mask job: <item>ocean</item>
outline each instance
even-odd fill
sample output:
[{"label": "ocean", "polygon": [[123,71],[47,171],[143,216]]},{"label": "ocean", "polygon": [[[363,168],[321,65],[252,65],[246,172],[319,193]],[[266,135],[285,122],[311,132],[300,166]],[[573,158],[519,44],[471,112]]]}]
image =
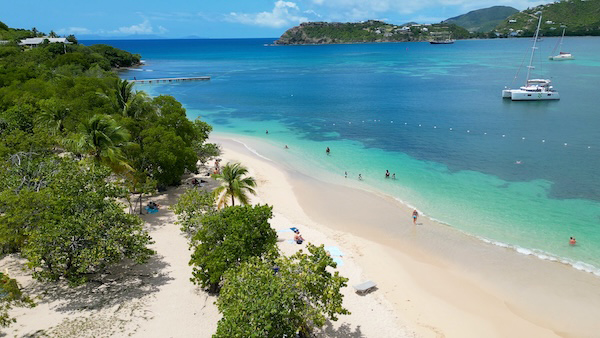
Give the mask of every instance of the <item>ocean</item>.
[{"label": "ocean", "polygon": [[[139,84],[135,87],[152,95],[172,95],[184,104],[190,118],[200,117],[211,124],[216,132],[256,138],[277,146],[281,151],[261,155],[297,171],[320,179],[382,192],[420,210],[422,214],[482,240],[544,259],[560,261],[600,276],[600,182],[597,170],[600,166],[600,94],[600,37],[566,37],[562,46],[577,58],[571,61],[547,61],[558,39],[543,38],[536,53],[532,77],[550,78],[562,97],[560,101],[534,102],[513,102],[500,98],[504,86],[518,86],[523,84],[532,43],[531,39],[464,40],[451,45],[431,45],[423,42],[300,46],[271,46],[272,39],[81,41],[85,44],[106,43],[141,55],[147,64],[139,69],[120,72],[123,78],[136,79],[167,77],[212,76],[210,81],[183,82],[160,84]],[[571,236],[578,238],[576,247],[567,244]],[[397,179],[385,178],[386,169]],[[331,156],[325,154],[325,147],[331,147]]]}]

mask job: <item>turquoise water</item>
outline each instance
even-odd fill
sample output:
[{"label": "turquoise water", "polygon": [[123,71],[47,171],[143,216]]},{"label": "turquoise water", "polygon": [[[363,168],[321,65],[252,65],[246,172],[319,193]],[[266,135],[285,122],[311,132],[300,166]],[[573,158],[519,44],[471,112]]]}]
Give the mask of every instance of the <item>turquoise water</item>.
[{"label": "turquoise water", "polygon": [[[365,178],[361,184],[386,193],[457,229],[497,244],[509,246],[523,253],[570,263],[575,267],[600,274],[600,183],[596,169],[600,164],[600,129],[598,85],[600,81],[600,38],[565,38],[564,47],[578,58],[574,61],[546,62],[557,39],[545,38],[539,49],[534,77],[550,77],[562,96],[558,102],[512,102],[500,99],[501,89],[511,84],[519,66],[530,50],[531,41],[524,39],[458,41],[453,45],[435,45],[416,43],[311,46],[266,46],[272,39],[213,40],[110,41],[113,45],[141,54],[148,64],[141,70],[123,72],[125,78],[148,78],[211,75],[211,81],[137,86],[155,95],[168,93],[184,103],[191,118],[200,116],[213,125],[216,131],[259,138],[282,147],[286,143],[294,157],[272,154],[268,155],[295,169],[324,179],[341,178],[346,170],[351,181],[357,183],[358,172]],[[576,247],[567,245],[570,235],[579,239]],[[383,178],[386,169],[397,176],[396,180]],[[324,150],[328,145],[332,150],[331,156],[326,156]],[[515,85],[523,83],[523,69]]]}]

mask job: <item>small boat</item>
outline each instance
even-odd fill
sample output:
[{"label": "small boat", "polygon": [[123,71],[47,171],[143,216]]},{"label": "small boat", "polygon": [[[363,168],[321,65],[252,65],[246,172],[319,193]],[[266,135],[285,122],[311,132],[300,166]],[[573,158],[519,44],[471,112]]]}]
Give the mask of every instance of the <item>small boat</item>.
[{"label": "small boat", "polygon": [[520,87],[517,89],[511,89],[505,88],[502,92],[502,98],[509,98],[514,101],[530,101],[553,100],[559,100],[560,98],[559,93],[552,88],[550,79],[530,79],[531,70],[535,68],[532,64],[537,44],[542,17],[542,13],[538,11],[539,16],[539,20],[533,41],[533,45],[529,63],[525,85]]},{"label": "small boat", "polygon": [[571,53],[565,52],[562,51],[562,45],[566,28],[567,27],[563,27],[563,30],[561,38],[559,44],[554,48],[553,52],[553,54],[556,50],[558,46],[559,53],[558,55],[550,56],[549,57],[550,60],[558,61],[565,60],[570,60],[574,59],[573,55]]},{"label": "small boat", "polygon": [[451,39],[451,34],[445,39],[438,39],[430,40],[429,43],[432,44],[452,44],[456,41],[453,39]]}]

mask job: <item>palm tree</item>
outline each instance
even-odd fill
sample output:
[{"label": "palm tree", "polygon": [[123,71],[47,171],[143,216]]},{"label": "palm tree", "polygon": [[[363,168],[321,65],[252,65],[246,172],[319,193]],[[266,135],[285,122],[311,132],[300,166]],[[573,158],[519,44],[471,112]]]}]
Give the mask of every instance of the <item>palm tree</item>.
[{"label": "palm tree", "polygon": [[37,122],[42,125],[47,126],[53,134],[57,133],[62,134],[64,131],[64,123],[70,113],[69,109],[63,106],[55,101],[51,99],[52,100],[47,100],[42,104],[42,108],[41,112],[37,115]]},{"label": "palm tree", "polygon": [[95,115],[83,123],[80,132],[71,142],[75,151],[84,154],[91,155],[95,162],[106,164],[115,170],[120,169],[132,170],[130,166],[125,162],[120,147],[126,144],[130,137],[130,133],[109,116],[105,115]]},{"label": "palm tree", "polygon": [[237,198],[241,204],[248,204],[249,200],[247,193],[256,194],[254,188],[256,185],[255,179],[251,177],[243,177],[248,174],[248,169],[239,163],[227,163],[222,169],[222,174],[214,174],[213,177],[218,181],[222,181],[221,186],[217,187],[213,192],[217,199],[217,206],[220,208],[224,206],[227,206],[228,198],[231,197],[232,206],[235,205],[235,198]]},{"label": "palm tree", "polygon": [[138,118],[141,113],[143,113],[143,104],[149,101],[148,95],[142,91],[134,91],[133,89],[134,83],[123,79],[117,79],[115,84],[116,104],[116,109],[121,112],[122,115],[131,117]]}]

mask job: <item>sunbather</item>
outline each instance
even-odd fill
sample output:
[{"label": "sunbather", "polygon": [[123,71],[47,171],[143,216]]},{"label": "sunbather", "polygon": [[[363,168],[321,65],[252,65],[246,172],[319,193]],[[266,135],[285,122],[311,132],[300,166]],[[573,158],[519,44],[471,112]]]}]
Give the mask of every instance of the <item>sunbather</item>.
[{"label": "sunbather", "polygon": [[304,240],[302,236],[301,236],[299,232],[295,233],[294,237],[294,241],[298,244],[302,244]]}]

